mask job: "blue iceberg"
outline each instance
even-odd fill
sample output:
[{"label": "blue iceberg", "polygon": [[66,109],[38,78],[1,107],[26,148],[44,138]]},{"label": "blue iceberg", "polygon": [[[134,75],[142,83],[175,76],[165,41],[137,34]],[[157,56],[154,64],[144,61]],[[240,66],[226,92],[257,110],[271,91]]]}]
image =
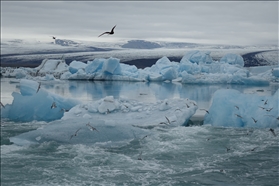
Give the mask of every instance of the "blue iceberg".
[{"label": "blue iceberg", "polygon": [[210,124],[214,126],[235,127],[263,128],[275,128],[279,126],[279,120],[278,107],[279,103],[278,98],[278,91],[272,96],[261,96],[254,94],[243,94],[236,90],[224,89],[215,92],[213,96],[212,104],[209,110],[209,114],[206,114],[204,120],[204,124]]},{"label": "blue iceberg", "polygon": [[[267,85],[271,82],[278,82],[278,66],[269,71],[266,67],[258,67],[256,71],[260,71],[261,73],[254,74],[250,71],[256,72],[253,68],[245,68],[243,59],[240,55],[229,53],[222,57],[220,61],[215,61],[211,59],[210,52],[205,52],[194,50],[186,53],[179,62],[171,61],[165,56],[159,59],[153,66],[142,69],[139,69],[135,66],[121,63],[119,59],[111,57],[106,59],[102,58],[96,58],[92,61],[83,62],[74,60],[68,66],[64,60],[51,60],[45,59],[39,67],[33,69],[29,68],[23,68],[14,70],[1,68],[1,74],[5,77],[15,77],[19,79],[26,78],[24,79],[46,80],[50,79],[54,80],[58,79],[67,80],[94,80],[117,81],[171,81],[180,82],[185,84],[189,83],[194,84],[232,84],[263,85]],[[45,78],[41,78],[40,76],[49,76]]]},{"label": "blue iceberg", "polygon": [[17,92],[13,92],[12,95],[14,98],[12,104],[8,104],[3,108],[1,110],[1,118],[7,118],[14,121],[24,121],[24,122],[36,120],[39,121],[50,121],[54,120],[61,119],[65,111],[69,110],[80,102],[76,100],[68,98],[63,98],[62,96],[51,93],[43,89],[38,90],[39,84],[38,82],[30,80],[22,79],[20,82],[20,93]]}]

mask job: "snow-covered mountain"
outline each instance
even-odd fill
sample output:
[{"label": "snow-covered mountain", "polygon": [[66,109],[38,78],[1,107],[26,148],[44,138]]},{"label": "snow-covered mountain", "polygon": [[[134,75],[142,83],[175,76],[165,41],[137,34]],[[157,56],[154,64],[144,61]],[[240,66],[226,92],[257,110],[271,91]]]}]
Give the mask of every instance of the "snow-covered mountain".
[{"label": "snow-covered mountain", "polygon": [[80,43],[70,40],[62,39],[64,40],[60,39],[55,39],[55,44],[63,46],[75,46],[75,47],[79,46]]},{"label": "snow-covered mountain", "polygon": [[129,40],[131,41],[127,41],[129,42],[123,45],[122,44],[122,48],[126,48],[141,49],[150,49],[159,48],[163,47],[159,44],[155,42],[153,42],[142,40]]}]

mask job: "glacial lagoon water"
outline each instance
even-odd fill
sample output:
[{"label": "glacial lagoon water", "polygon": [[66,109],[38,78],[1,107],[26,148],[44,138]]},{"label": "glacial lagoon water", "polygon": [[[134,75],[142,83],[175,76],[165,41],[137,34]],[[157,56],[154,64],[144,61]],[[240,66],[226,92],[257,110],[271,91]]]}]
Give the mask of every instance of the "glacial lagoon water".
[{"label": "glacial lagoon water", "polygon": [[[278,146],[279,136],[279,130],[275,128],[276,137],[267,129],[228,128],[199,125],[195,125],[188,127],[178,127],[167,130],[154,129],[153,135],[140,140],[133,140],[122,146],[116,147],[101,147],[94,144],[90,145],[68,145],[51,142],[26,147],[13,145],[9,142],[8,138],[32,130],[48,124],[44,122],[37,122],[17,123],[1,119],[1,185],[139,185],[279,185],[279,150]],[[197,102],[199,108],[208,109],[214,92],[219,89],[235,89],[248,94],[273,95],[278,89],[277,83],[266,86],[226,85],[195,85],[161,82],[160,83],[103,81],[59,81],[60,82],[43,82],[41,87],[51,92],[64,96],[78,99],[85,103],[89,101],[101,99],[106,96],[123,97],[130,99],[134,99],[144,102],[153,102],[173,98],[188,98]],[[13,103],[11,93],[18,90],[16,79],[9,79],[1,78],[1,100],[2,104]],[[205,111],[198,110],[192,119],[201,122]],[[139,156],[143,160],[138,160]]]}]

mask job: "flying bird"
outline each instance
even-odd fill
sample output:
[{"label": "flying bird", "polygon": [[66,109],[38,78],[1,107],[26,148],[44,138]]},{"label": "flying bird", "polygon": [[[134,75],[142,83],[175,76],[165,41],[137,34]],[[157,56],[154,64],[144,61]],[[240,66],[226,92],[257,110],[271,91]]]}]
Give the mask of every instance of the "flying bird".
[{"label": "flying bird", "polygon": [[0,103],[3,108],[5,108],[5,107],[2,103],[1,101]]},{"label": "flying bird", "polygon": [[235,113],[236,117],[242,118],[243,117],[237,114],[236,115]]},{"label": "flying bird", "polygon": [[205,109],[199,109],[202,110],[206,111],[207,114],[209,114],[209,111]]},{"label": "flying bird", "polygon": [[56,37],[54,36],[51,36],[55,41]]},{"label": "flying bird", "polygon": [[268,100],[269,99],[267,99],[264,104],[265,106],[267,104]]},{"label": "flying bird", "polygon": [[52,109],[57,107],[55,102],[53,102],[51,106],[51,110]]},{"label": "flying bird", "polygon": [[36,94],[38,92],[41,86],[41,82],[40,82],[37,89]]},{"label": "flying bird", "polygon": [[71,135],[70,139],[71,141],[72,137],[77,136],[77,134],[81,128],[80,128],[74,133],[76,134]]},{"label": "flying bird", "polygon": [[161,122],[158,124],[163,124],[168,125],[166,122]]},{"label": "flying bird", "polygon": [[270,112],[273,108],[273,107],[265,110],[268,112]]},{"label": "flying bird", "polygon": [[228,153],[231,149],[227,147],[226,146],[226,150]]},{"label": "flying bird", "polygon": [[274,129],[270,128],[269,131],[271,131],[274,136],[275,138],[276,136],[276,135],[274,131]]},{"label": "flying bird", "polygon": [[145,139],[147,136],[148,135],[144,136],[141,140]]},{"label": "flying bird", "polygon": [[141,93],[138,95],[148,95],[145,93]]},{"label": "flying bird", "polygon": [[170,120],[165,116],[165,117],[167,120],[169,124],[171,124]]},{"label": "flying bird", "polygon": [[114,34],[114,28],[117,26],[115,25],[110,32],[105,32],[98,36],[99,37],[105,34],[110,34],[110,35]]},{"label": "flying bird", "polygon": [[92,131],[97,130],[95,131],[99,132],[96,128],[90,125],[90,121],[88,124],[85,125],[88,126],[90,129]]},{"label": "flying bird", "polygon": [[123,104],[126,108],[129,108],[127,105]]},{"label": "flying bird", "polygon": [[190,102],[195,106],[197,106],[194,102]]},{"label": "flying bird", "polygon": [[257,121],[256,119],[252,117],[252,118],[255,124],[256,122],[257,124],[258,119]]}]

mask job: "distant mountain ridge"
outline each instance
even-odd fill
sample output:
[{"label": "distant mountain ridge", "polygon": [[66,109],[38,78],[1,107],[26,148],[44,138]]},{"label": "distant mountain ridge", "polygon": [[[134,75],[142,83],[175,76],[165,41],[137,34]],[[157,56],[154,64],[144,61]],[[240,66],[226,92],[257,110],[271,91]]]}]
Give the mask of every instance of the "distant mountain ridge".
[{"label": "distant mountain ridge", "polygon": [[129,40],[131,41],[127,41],[129,42],[121,46],[122,48],[126,48],[141,49],[148,49],[161,48],[163,47],[159,44],[155,42],[153,42],[142,40]]},{"label": "distant mountain ridge", "polygon": [[60,39],[55,39],[55,44],[63,46],[77,46],[80,44],[76,42],[75,41],[63,39],[64,40]]}]

